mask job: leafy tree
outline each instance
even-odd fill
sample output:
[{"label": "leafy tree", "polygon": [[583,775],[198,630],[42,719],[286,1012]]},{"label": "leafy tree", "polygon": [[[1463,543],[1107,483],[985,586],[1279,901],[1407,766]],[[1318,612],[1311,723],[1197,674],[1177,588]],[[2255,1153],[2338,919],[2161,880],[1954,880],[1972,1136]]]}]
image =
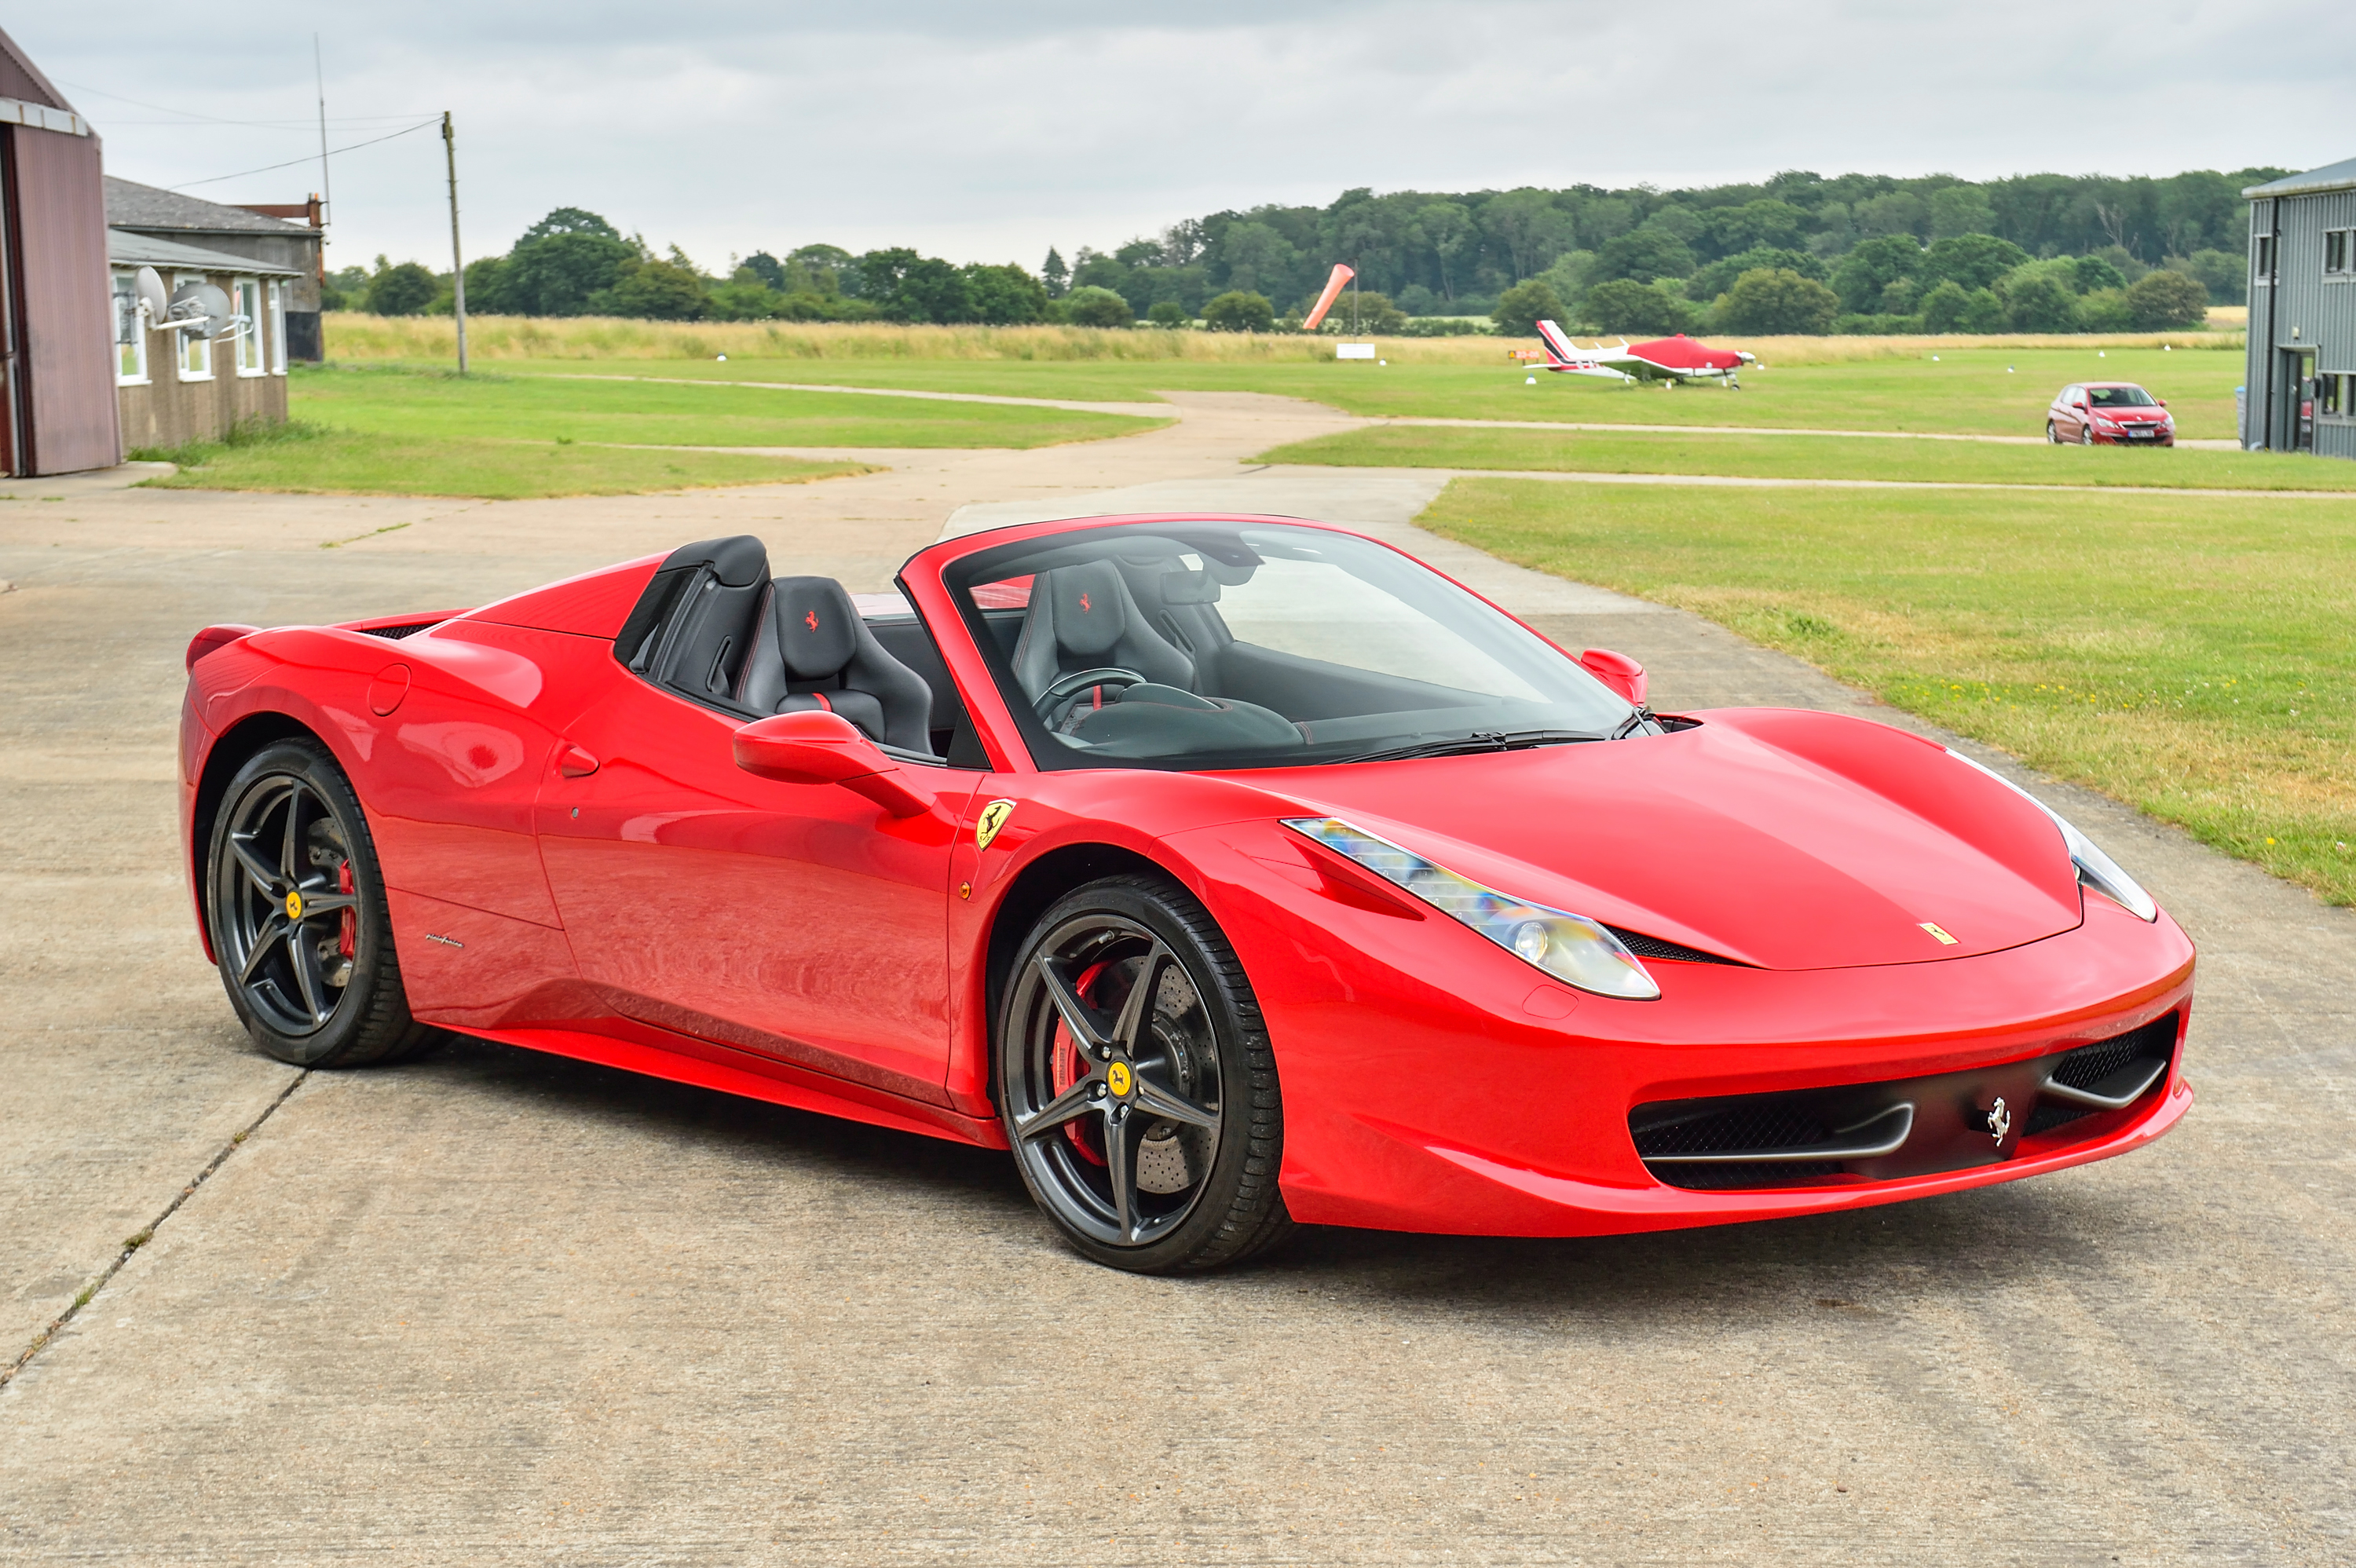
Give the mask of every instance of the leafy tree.
[{"label": "leafy tree", "polygon": [[818,243],[798,247],[784,261],[785,280],[779,286],[783,293],[810,293],[829,296],[839,294],[858,297],[855,261],[848,251],[830,244]]},{"label": "leafy tree", "polygon": [[2208,305],[2207,291],[2198,280],[2184,273],[2163,270],[2152,272],[2128,287],[2125,297],[2136,329],[2148,331],[2191,326],[2203,322]]},{"label": "leafy tree", "polygon": [[1727,330],[1752,335],[1819,336],[1830,332],[1840,310],[1840,299],[1833,290],[1794,270],[1759,268],[1743,272],[1734,283],[1718,311],[1719,322]]},{"label": "leafy tree", "polygon": [[1990,289],[1997,280],[2030,258],[2019,245],[1992,235],[1972,233],[1935,240],[1924,255],[1917,275],[1930,280],[1951,279],[1971,291]]},{"label": "leafy tree", "polygon": [[1794,271],[1803,277],[1822,283],[1826,275],[1822,261],[1805,252],[1760,246],[1705,265],[1687,280],[1684,292],[1693,300],[1707,303],[1728,292],[1743,273],[1760,269]]},{"label": "leafy tree", "polygon": [[2140,279],[2152,269],[2138,257],[2124,247],[2115,244],[2091,251],[2091,255],[2108,263],[2119,272],[2129,286]]},{"label": "leafy tree", "polygon": [[600,216],[582,208],[566,207],[553,209],[524,232],[518,241],[519,245],[562,234],[584,234],[618,241],[623,237],[609,222]]},{"label": "leafy tree", "polygon": [[504,293],[513,315],[572,317],[587,312],[591,296],[615,285],[624,264],[638,260],[635,248],[618,238],[569,229],[519,240],[509,254]]},{"label": "leafy tree", "polygon": [[1933,191],[1928,200],[1930,229],[1934,238],[1948,238],[1969,233],[1994,233],[1997,220],[1987,195],[1977,185],[1957,184]]},{"label": "leafy tree", "polygon": [[1695,271],[1695,259],[1689,247],[1666,228],[1646,224],[1604,242],[1598,250],[1594,276],[1600,281],[1624,279],[1644,283],[1663,277],[1684,278]]},{"label": "leafy tree", "polygon": [[1853,205],[1851,216],[1858,230],[1869,236],[1901,236],[1919,237],[1928,226],[1928,208],[1922,197],[1910,191],[1899,190],[1875,196]]},{"label": "leafy tree", "polygon": [[1515,278],[1526,278],[1541,271],[1560,252],[1570,248],[1576,233],[1572,219],[1555,205],[1550,192],[1525,187],[1489,198],[1479,209],[1478,227],[1508,256]]},{"label": "leafy tree", "polygon": [[2104,257],[2090,255],[2074,259],[2072,263],[2075,291],[2082,294],[2103,289],[2120,290],[2126,287],[2126,280],[2116,266]]},{"label": "leafy tree", "polygon": [[861,297],[872,304],[884,319],[913,324],[965,322],[979,319],[966,278],[948,261],[922,256],[910,248],[884,248],[862,254],[855,262]]},{"label": "leafy tree", "polygon": [[1080,284],[1070,289],[1062,301],[1067,320],[1074,325],[1104,328],[1127,328],[1133,325],[1135,317],[1130,305],[1119,293],[1098,285]]},{"label": "leafy tree", "polygon": [[470,314],[514,314],[509,295],[509,262],[504,256],[478,257],[466,264],[465,276],[467,306]]},{"label": "leafy tree", "polygon": [[770,290],[781,293],[785,292],[786,276],[784,264],[766,251],[757,251],[744,259],[740,270],[750,272],[755,279]]},{"label": "leafy tree", "polygon": [[1470,210],[1458,202],[1432,202],[1420,208],[1416,216],[1412,238],[1430,249],[1435,258],[1441,296],[1451,300],[1455,297],[1454,262],[1478,237]]},{"label": "leafy tree", "polygon": [[1962,323],[1970,302],[1970,293],[1952,280],[1942,280],[1920,300],[1920,311],[1923,331],[1933,334],[1949,334],[1963,330]]},{"label": "leafy tree", "polygon": [[433,272],[413,261],[388,266],[384,258],[380,255],[376,271],[369,282],[367,309],[383,317],[422,315],[435,299],[438,285]]},{"label": "leafy tree", "polygon": [[2101,288],[2089,293],[2077,302],[2077,314],[2081,330],[2092,333],[2126,332],[2135,329],[2135,321],[2125,290],[2120,288]]},{"label": "leafy tree", "polygon": [[1697,322],[1699,312],[1690,303],[1662,289],[1619,278],[1598,283],[1589,291],[1580,311],[1587,323],[1598,331],[1626,336],[1662,336],[1687,330]]},{"label": "leafy tree", "polygon": [[2019,279],[2009,287],[2006,296],[2006,323],[2012,330],[2037,333],[2064,333],[2078,330],[2077,300],[2069,287],[2051,272],[2039,272]]},{"label": "leafy tree", "polygon": [[1438,314],[1434,308],[1442,302],[1430,289],[1419,283],[1410,283],[1401,290],[1397,299],[1398,307],[1409,317],[1430,316]]},{"label": "leafy tree", "polygon": [[1378,291],[1350,289],[1344,291],[1319,328],[1325,335],[1369,334],[1396,336],[1405,328],[1408,316],[1386,295]]},{"label": "leafy tree", "polygon": [[613,284],[591,297],[590,307],[597,314],[654,320],[698,320],[709,314],[711,304],[703,279],[690,268],[670,261],[634,258],[622,266]]},{"label": "leafy tree", "polygon": [[1206,302],[1203,311],[1204,325],[1210,331],[1266,333],[1274,329],[1275,315],[1271,302],[1263,294],[1240,290],[1229,290]]},{"label": "leafy tree", "polygon": [[[1783,200],[1764,198],[1739,206],[1712,208],[1704,215],[1710,247],[1723,258],[1762,250],[1790,252],[1800,244],[1809,215],[1801,208]],[[1723,284],[1708,297],[1726,291]]]},{"label": "leafy tree", "polygon": [[1247,293],[1285,291],[1300,263],[1300,252],[1281,233],[1269,225],[1255,221],[1242,221],[1229,225],[1217,243],[1230,291]]},{"label": "leafy tree", "polygon": [[736,269],[730,280],[708,290],[708,315],[714,320],[759,320],[776,317],[783,307],[783,296],[771,288],[749,261]]},{"label": "leafy tree", "polygon": [[2229,304],[2247,304],[2248,260],[2240,252],[2211,249],[2196,250],[2184,262],[2184,270],[2202,283],[2211,300]]},{"label": "leafy tree", "polygon": [[1043,264],[1041,276],[1047,294],[1051,299],[1062,297],[1069,285],[1070,269],[1055,249],[1051,246]]},{"label": "leafy tree", "polygon": [[1975,334],[1990,334],[2001,331],[2005,328],[2004,301],[1991,290],[1984,288],[1970,292],[1965,299],[1958,324],[1959,331]]},{"label": "leafy tree", "polygon": [[1183,305],[1173,300],[1165,300],[1150,306],[1146,318],[1156,326],[1167,329],[1182,329],[1191,325],[1191,319]]},{"label": "leafy tree", "polygon": [[1507,290],[1500,298],[1491,316],[1500,334],[1514,336],[1536,336],[1537,320],[1560,321],[1568,313],[1554,291],[1543,280],[1532,279]]},{"label": "leafy tree", "polygon": [[1047,290],[1040,281],[1015,264],[994,265],[969,264],[960,272],[970,313],[966,318],[989,325],[1024,325],[1043,321],[1048,301]]},{"label": "leafy tree", "polygon": [[1923,251],[1911,235],[1880,235],[1859,242],[1842,261],[1830,281],[1846,311],[1868,315],[1878,309],[1890,283],[1913,276],[1923,267]]}]

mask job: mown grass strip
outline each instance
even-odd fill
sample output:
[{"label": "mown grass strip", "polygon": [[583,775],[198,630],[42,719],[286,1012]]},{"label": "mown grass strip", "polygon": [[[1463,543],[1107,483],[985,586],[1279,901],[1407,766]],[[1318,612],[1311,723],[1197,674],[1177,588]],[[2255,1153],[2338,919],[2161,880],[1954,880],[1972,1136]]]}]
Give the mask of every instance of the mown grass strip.
[{"label": "mown grass strip", "polygon": [[1689,609],[1954,731],[2003,748],[2045,772],[2098,788],[2341,904],[2356,896],[2356,504],[1968,491],[1837,492],[1563,485],[1540,480],[1454,480],[1420,520],[1426,528],[1526,566]]},{"label": "mown grass strip", "polygon": [[399,495],[509,500],[569,496],[639,494],[718,486],[801,482],[873,471],[868,465],[727,453],[687,452],[466,437],[403,437],[295,423],[241,427],[225,440],[134,452],[133,459],[177,463],[180,472],[144,482],[144,487],[294,493]]},{"label": "mown grass strip", "polygon": [[2356,464],[2284,453],[1902,441],[1836,435],[1573,432],[1399,425],[1365,429],[1283,445],[1259,454],[1258,463],[1412,467],[1939,484],[2068,485],[2092,487],[2356,492]]}]

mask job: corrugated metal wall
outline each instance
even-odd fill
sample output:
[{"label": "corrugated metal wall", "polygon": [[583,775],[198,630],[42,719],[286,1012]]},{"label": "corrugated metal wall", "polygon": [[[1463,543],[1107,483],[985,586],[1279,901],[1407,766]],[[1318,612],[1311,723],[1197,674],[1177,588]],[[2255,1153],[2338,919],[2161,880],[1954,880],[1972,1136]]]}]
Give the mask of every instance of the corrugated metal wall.
[{"label": "corrugated metal wall", "polygon": [[18,473],[52,474],[111,466],[120,461],[112,316],[99,139],[22,126],[0,126],[0,159],[5,162],[7,268],[16,361],[12,367],[24,451],[14,454]]},{"label": "corrugated metal wall", "polygon": [[[2276,451],[2296,450],[2298,444],[2299,364],[2311,354],[2316,375],[2356,374],[2356,270],[2325,273],[2325,233],[2356,228],[2356,189],[2254,200],[2252,210],[2253,271],[2248,360],[2245,444],[2254,442]],[[2356,417],[2323,415],[2318,411],[2311,449],[2320,455],[2356,457]],[[2271,283],[2261,283],[2255,271],[2256,240],[2270,234],[2275,238],[2276,264]]]}]

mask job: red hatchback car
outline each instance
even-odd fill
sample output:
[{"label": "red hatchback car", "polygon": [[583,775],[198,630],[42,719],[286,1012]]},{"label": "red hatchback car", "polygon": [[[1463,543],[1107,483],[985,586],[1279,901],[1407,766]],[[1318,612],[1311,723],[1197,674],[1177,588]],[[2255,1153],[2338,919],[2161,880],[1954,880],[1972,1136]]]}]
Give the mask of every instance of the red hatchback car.
[{"label": "red hatchback car", "polygon": [[2045,429],[2048,441],[2052,443],[2156,445],[2173,446],[2176,428],[2165,404],[2139,385],[2129,383],[2083,383],[2065,386],[2050,405]]}]

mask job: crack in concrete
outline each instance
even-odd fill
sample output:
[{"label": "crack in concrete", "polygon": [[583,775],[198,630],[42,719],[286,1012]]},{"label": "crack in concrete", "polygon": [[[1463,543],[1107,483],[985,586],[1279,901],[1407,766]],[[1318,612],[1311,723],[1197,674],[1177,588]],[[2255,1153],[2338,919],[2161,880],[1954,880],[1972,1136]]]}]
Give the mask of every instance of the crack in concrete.
[{"label": "crack in concrete", "polygon": [[313,1070],[305,1069],[298,1072],[246,1126],[235,1133],[198,1173],[146,1226],[125,1240],[116,1257],[78,1293],[67,1308],[39,1332],[12,1363],[0,1370],[0,1388],[5,1388],[44,1349],[91,1303],[134,1254],[152,1241],[159,1229],[307,1080]]}]

